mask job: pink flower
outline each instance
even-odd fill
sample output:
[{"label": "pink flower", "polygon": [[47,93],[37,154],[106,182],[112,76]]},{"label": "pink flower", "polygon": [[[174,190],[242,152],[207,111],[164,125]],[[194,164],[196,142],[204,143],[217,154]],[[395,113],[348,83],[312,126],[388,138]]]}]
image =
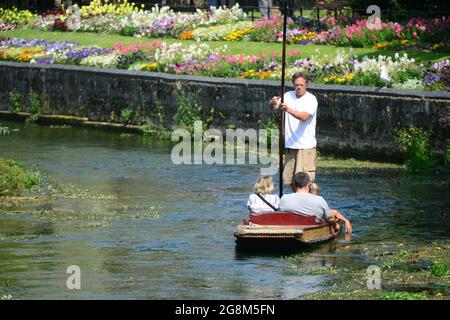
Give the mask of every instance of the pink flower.
[{"label": "pink flower", "polygon": [[372,40],[376,41],[375,40],[378,38],[374,35],[372,35]]},{"label": "pink flower", "polygon": [[412,33],[413,37],[417,37],[417,32],[415,31]]}]

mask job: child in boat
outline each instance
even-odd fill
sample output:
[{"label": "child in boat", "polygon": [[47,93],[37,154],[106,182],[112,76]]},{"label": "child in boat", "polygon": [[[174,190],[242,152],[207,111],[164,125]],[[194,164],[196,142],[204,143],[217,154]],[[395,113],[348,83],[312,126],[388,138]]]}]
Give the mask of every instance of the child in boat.
[{"label": "child in boat", "polygon": [[[330,213],[337,221],[338,222],[340,221],[344,222],[346,230],[346,234],[350,235],[352,231],[352,227],[350,222],[342,215],[336,210],[334,209],[330,209]],[[320,187],[315,183],[311,183],[310,186],[310,193],[316,195],[320,195]],[[336,233],[340,230],[340,226],[339,223],[336,223],[335,227],[334,228]]]},{"label": "child in boat", "polygon": [[278,196],[272,194],[274,186],[273,180],[271,176],[259,176],[254,187],[254,194],[250,195],[248,200],[247,205],[251,213],[273,212],[279,210],[279,204],[280,200]]}]

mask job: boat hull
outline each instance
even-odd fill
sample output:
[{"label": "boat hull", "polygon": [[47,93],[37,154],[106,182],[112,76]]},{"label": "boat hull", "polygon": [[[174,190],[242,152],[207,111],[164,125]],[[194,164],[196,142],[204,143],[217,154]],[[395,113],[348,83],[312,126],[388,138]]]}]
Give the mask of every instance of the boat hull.
[{"label": "boat hull", "polygon": [[273,213],[269,214],[250,215],[250,220],[238,225],[234,233],[236,240],[236,244],[238,248],[256,248],[260,249],[281,248],[306,247],[326,242],[334,239],[337,235],[332,229],[330,225],[322,220],[315,220],[315,218],[302,216],[291,213]]}]

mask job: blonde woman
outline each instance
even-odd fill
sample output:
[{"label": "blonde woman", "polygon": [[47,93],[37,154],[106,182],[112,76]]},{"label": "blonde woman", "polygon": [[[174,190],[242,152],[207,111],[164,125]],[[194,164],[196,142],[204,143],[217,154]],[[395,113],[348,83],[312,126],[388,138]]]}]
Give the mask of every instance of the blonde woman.
[{"label": "blonde woman", "polygon": [[273,212],[279,210],[279,202],[280,200],[278,196],[272,194],[274,186],[274,184],[271,176],[259,176],[254,187],[254,194],[251,194],[248,200],[247,205],[251,213]]}]

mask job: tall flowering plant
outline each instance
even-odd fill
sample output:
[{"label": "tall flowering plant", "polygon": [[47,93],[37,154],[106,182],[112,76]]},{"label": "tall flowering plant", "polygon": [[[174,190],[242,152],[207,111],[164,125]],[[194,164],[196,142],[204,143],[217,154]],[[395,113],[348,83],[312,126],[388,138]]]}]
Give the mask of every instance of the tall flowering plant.
[{"label": "tall flowering plant", "polygon": [[[250,35],[251,41],[259,41],[274,42],[279,41],[279,35],[281,31],[282,33],[283,27],[283,17],[279,14],[274,14],[271,18],[265,16],[261,19],[255,21],[253,27],[253,31]],[[293,20],[289,18],[288,21],[288,27],[291,28],[294,26]]]}]

